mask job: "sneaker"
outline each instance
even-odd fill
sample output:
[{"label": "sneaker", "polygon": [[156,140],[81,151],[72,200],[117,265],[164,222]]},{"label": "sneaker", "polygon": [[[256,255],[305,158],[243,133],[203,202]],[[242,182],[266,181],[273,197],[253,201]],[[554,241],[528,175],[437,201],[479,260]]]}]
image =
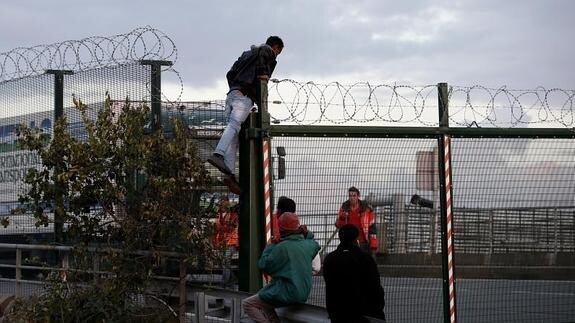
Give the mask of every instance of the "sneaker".
[{"label": "sneaker", "polygon": [[218,170],[227,175],[232,175],[233,173],[232,172],[225,164],[224,158],[221,155],[214,153],[207,161],[212,165],[218,169]]},{"label": "sneaker", "polygon": [[232,193],[239,195],[241,194],[241,189],[234,175],[229,175],[225,177],[223,181],[224,183]]}]

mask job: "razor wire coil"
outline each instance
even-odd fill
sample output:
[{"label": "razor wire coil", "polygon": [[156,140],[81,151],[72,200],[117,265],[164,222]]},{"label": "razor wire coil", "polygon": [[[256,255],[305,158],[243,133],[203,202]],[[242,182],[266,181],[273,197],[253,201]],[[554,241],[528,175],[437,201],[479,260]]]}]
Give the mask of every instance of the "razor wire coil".
[{"label": "razor wire coil", "polygon": [[135,29],[128,33],[108,37],[96,36],[86,38],[79,40],[72,40],[45,45],[40,45],[28,48],[20,47],[0,54],[0,82],[43,74],[47,70],[62,70],[81,71],[124,64],[140,60],[170,60],[174,62],[177,60],[177,50],[173,41],[161,31],[148,26]]},{"label": "razor wire coil", "polygon": [[[268,97],[273,120],[277,123],[285,122],[304,125],[330,124],[334,125],[375,123],[408,124],[423,126],[436,126],[438,121],[437,85],[426,85],[420,86],[389,84],[372,84],[368,82],[360,82],[347,85],[337,82],[322,84],[311,82],[300,82],[290,79],[274,80],[269,84]],[[514,90],[503,87],[494,89],[478,85],[473,86],[449,86],[449,119],[452,126],[465,127],[523,127],[533,125],[572,128],[575,124],[574,98],[575,91],[557,88],[547,89],[540,87],[530,90]]]},{"label": "razor wire coil", "polygon": [[[437,126],[437,85],[374,84],[366,81],[348,84],[333,82],[325,84],[284,79],[271,82],[268,90],[273,122],[284,122],[305,125],[382,124],[426,126]],[[46,70],[70,70],[76,72],[127,64],[143,60],[177,60],[177,48],[171,39],[159,30],[148,26],[135,29],[128,33],[107,37],[97,36],[28,48],[18,48],[0,54],[0,82],[44,74]],[[490,88],[479,85],[469,86],[451,86],[449,90],[449,120],[452,126],[469,127],[507,127],[548,126],[571,128],[575,127],[574,99],[575,90],[539,87],[535,89],[513,90],[506,87]],[[179,102],[183,94],[184,83],[179,73],[171,66],[162,66],[162,73],[173,73],[179,85],[179,92],[176,99],[171,100],[162,92],[163,101]]]}]

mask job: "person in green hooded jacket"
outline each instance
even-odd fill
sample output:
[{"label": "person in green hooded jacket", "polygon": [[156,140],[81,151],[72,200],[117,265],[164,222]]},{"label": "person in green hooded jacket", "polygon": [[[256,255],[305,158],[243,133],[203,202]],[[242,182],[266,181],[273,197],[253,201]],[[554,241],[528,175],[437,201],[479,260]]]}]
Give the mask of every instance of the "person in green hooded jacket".
[{"label": "person in green hooded jacket", "polygon": [[285,212],[278,219],[280,238],[279,242],[266,246],[258,262],[258,267],[265,273],[271,276],[271,281],[256,294],[243,300],[244,311],[255,323],[272,322],[281,322],[275,311],[275,308],[300,303],[305,303],[310,293],[312,285],[312,269],[310,265],[320,248],[319,244],[314,239],[312,233],[307,231],[306,227],[300,224],[298,216],[294,213]]}]

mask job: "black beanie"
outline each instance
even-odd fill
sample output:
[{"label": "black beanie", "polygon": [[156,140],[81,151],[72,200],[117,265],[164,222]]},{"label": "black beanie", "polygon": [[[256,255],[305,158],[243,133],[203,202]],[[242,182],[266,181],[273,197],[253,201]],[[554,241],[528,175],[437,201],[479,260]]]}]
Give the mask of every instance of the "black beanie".
[{"label": "black beanie", "polygon": [[352,243],[356,241],[359,235],[359,231],[357,227],[355,225],[351,224],[346,224],[340,228],[338,234],[339,238],[342,243]]}]

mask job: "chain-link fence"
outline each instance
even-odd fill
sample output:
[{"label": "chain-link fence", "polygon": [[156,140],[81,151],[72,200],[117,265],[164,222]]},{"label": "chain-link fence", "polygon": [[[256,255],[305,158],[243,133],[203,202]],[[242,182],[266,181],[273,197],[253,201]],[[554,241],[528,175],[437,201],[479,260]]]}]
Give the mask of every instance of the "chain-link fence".
[{"label": "chain-link fence", "polygon": [[[452,142],[453,185],[454,259],[457,283],[458,315],[462,321],[539,321],[543,319],[560,321],[575,316],[566,304],[573,304],[574,278],[572,274],[575,230],[573,198],[575,194],[573,163],[571,153],[575,147],[575,139],[481,138],[454,138]],[[324,254],[334,250],[338,243],[335,225],[338,209],[347,198],[347,189],[353,185],[361,190],[361,197],[371,203],[376,212],[379,240],[378,261],[386,294],[386,313],[390,321],[440,321],[442,317],[442,294],[440,208],[436,180],[437,140],[421,138],[349,138],[295,137],[286,135],[273,137],[274,146],[285,147],[286,178],[275,181],[275,196],[287,195],[294,199],[303,222],[314,232]],[[310,302],[323,307],[325,301],[322,281],[318,278]],[[411,203],[414,196],[432,203],[422,206]],[[434,157],[429,159],[421,158],[425,153]],[[567,280],[564,284],[553,282],[557,280]],[[424,162],[432,163],[426,168]]]},{"label": "chain-link fence", "polygon": [[[274,160],[285,159],[285,178],[274,181],[275,197],[285,195],[295,199],[303,222],[315,233],[325,255],[338,245],[335,223],[339,206],[348,199],[347,189],[352,186],[359,188],[362,198],[372,205],[377,215],[379,246],[376,256],[386,294],[386,315],[390,321],[450,321],[456,315],[459,321],[533,321],[567,321],[575,319],[575,279],[573,275],[575,246],[575,133],[568,129],[573,117],[573,91],[555,90],[519,90],[452,87],[446,92],[450,110],[433,87],[379,86],[361,83],[348,86],[335,83],[324,85],[283,80],[273,84],[270,93]],[[323,306],[325,300],[320,280],[312,293],[311,303]],[[446,136],[450,141],[448,155],[442,147]],[[448,198],[441,198],[447,184]],[[449,128],[450,121],[460,128]],[[439,121],[433,121],[433,115],[439,115]],[[274,150],[281,146],[281,156]],[[447,215],[453,221],[447,226]],[[442,182],[449,175],[450,183]]]},{"label": "chain-link fence", "polygon": [[[49,135],[55,122],[54,99],[54,75],[47,74],[0,83],[0,108],[3,114],[10,114],[10,117],[0,119],[2,130],[2,152],[0,158],[1,175],[0,182],[0,211],[3,216],[9,216],[11,211],[19,207],[18,198],[24,191],[23,181],[28,170],[41,164],[40,158],[33,152],[22,150],[18,145],[16,131],[20,124],[41,129]],[[80,100],[89,107],[89,116],[95,118],[97,112],[104,108],[106,94],[115,99],[135,98],[149,102],[149,83],[150,67],[134,61],[134,63],[79,72],[65,76],[63,91],[64,104],[63,113],[69,123],[68,130],[75,138],[85,138],[84,122],[82,121],[80,111],[73,107],[73,98]],[[11,225],[0,228],[2,242],[14,243],[31,242],[48,242],[53,240],[53,228],[51,223],[48,227],[37,228],[33,216],[24,214],[10,216]]]},{"label": "chain-link fence", "polygon": [[[26,209],[26,204],[18,201],[28,188],[24,184],[28,171],[43,166],[38,153],[26,150],[19,144],[18,130],[21,125],[38,129],[48,138],[53,137],[56,120],[64,116],[68,122],[67,131],[75,138],[84,140],[87,135],[80,111],[75,106],[80,100],[87,109],[86,116],[94,121],[99,111],[103,110],[107,98],[120,101],[137,101],[151,106],[153,89],[159,85],[153,81],[152,65],[143,59],[167,60],[175,57],[173,43],[160,32],[151,28],[140,28],[126,34],[109,37],[92,37],[77,41],[72,41],[30,48],[20,48],[1,54],[0,75],[0,216],[6,225],[0,226],[0,242],[11,244],[52,244],[61,240],[67,224],[55,225],[54,212],[56,205],[49,202],[42,206],[48,218],[47,224],[38,225],[31,211],[14,213],[15,210]],[[58,254],[51,251],[24,251],[20,257],[22,262],[31,266],[54,265],[60,260]],[[13,266],[18,260],[13,251],[3,250],[0,262],[2,266],[1,275],[4,279],[12,279],[18,275]],[[19,278],[41,280],[46,277],[47,271],[32,269],[22,269]],[[31,283],[22,286],[22,295],[36,293],[41,285]],[[11,294],[15,286],[3,285],[2,293]]]}]

